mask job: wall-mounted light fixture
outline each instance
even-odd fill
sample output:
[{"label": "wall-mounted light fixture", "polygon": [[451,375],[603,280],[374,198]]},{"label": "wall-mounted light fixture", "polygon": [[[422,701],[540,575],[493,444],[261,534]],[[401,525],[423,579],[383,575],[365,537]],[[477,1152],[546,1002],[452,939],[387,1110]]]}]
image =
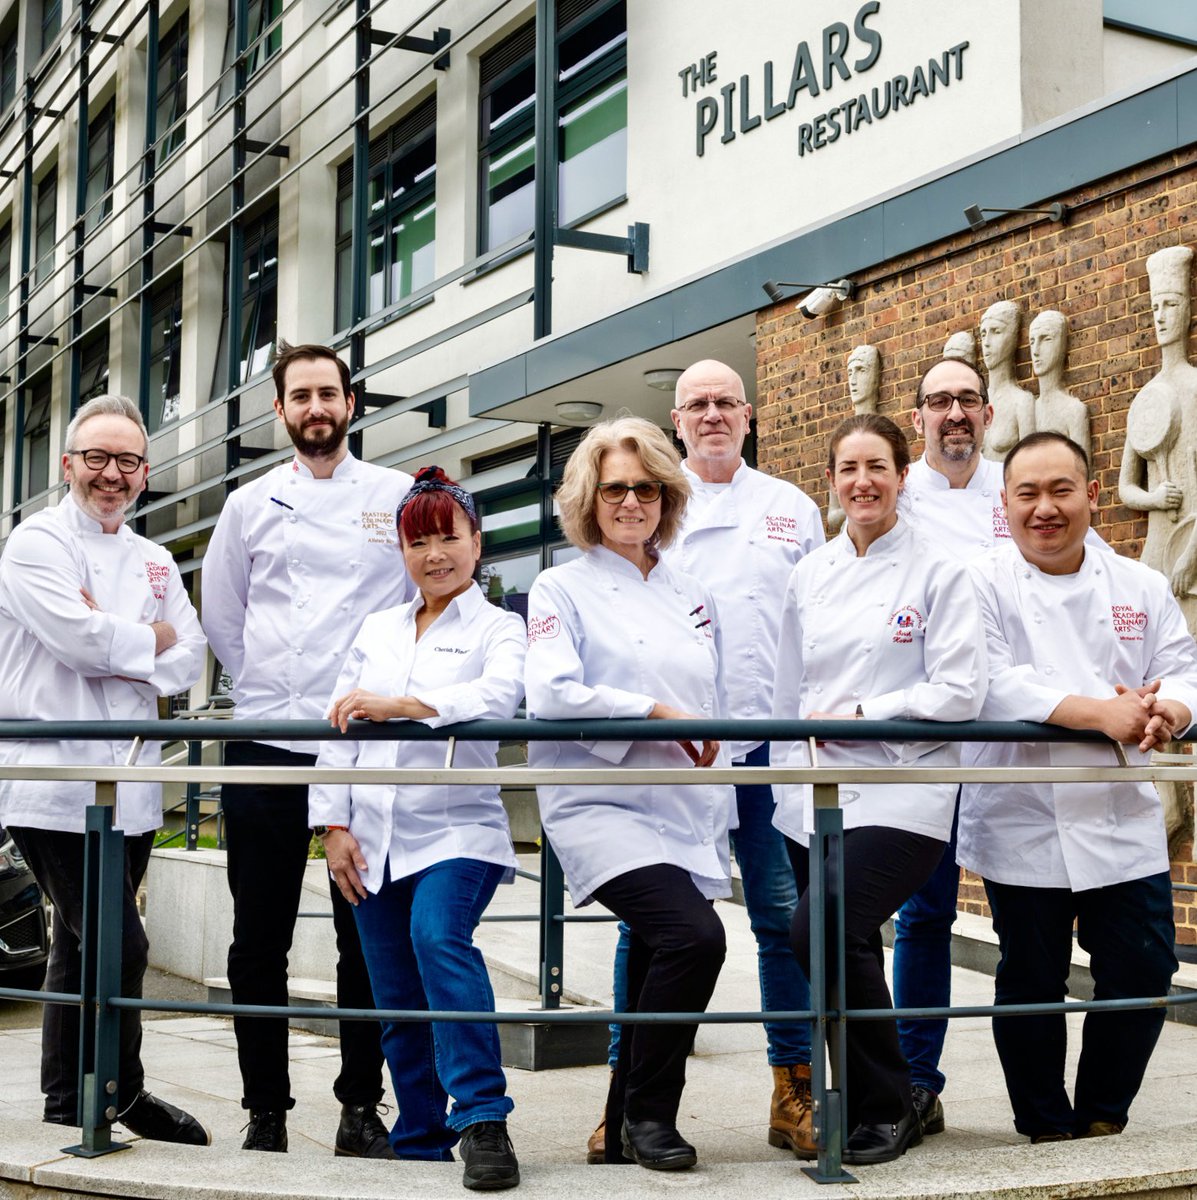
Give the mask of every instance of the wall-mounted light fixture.
[{"label": "wall-mounted light fixture", "polygon": [[846,278],[821,284],[767,280],[761,286],[773,303],[780,303],[785,299],[782,288],[807,288],[812,289],[799,305],[799,311],[808,319],[827,314],[854,295],[856,284]]},{"label": "wall-mounted light fixture", "polygon": [[1064,205],[1057,202],[1044,209],[1024,208],[983,208],[975,204],[965,207],[964,214],[971,230],[977,231],[985,227],[989,219],[985,214],[993,213],[1004,214],[1030,214],[1047,216],[1051,221],[1062,223],[1067,220],[1068,208]]},{"label": "wall-mounted light fixture", "polygon": [[566,400],[555,403],[555,410],[557,415],[563,422],[572,423],[590,423],[598,419],[603,411],[603,407],[600,403],[587,401]]},{"label": "wall-mounted light fixture", "polygon": [[648,370],[643,373],[643,382],[649,387],[664,392],[674,392],[677,381],[683,372],[681,368],[661,368]]}]

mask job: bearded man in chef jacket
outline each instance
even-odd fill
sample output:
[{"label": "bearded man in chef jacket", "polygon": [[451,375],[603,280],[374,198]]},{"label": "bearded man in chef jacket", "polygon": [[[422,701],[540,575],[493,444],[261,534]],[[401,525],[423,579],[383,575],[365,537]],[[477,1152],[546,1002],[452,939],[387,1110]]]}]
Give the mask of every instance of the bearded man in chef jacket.
[{"label": "bearded man in chef jacket", "polygon": [[[13,720],[154,720],[158,698],[186,691],[202,676],[207,648],[199,622],[169,551],[131,531],[124,517],[147,485],[149,440],[138,408],[128,397],[105,395],[87,401],[68,425],[61,470],[70,490],[60,503],[21,522],[8,538],[0,564],[0,716]],[[86,806],[94,801],[94,785],[87,782],[0,780],[0,818],[53,904],[53,935],[45,984],[49,992],[80,992]],[[161,785],[148,782],[118,783],[113,826],[124,833],[122,996],[140,998],[149,949],[135,898],[162,818]],[[141,1014],[135,1010],[120,1010],[116,1120],[143,1139],[206,1145],[210,1135],[192,1116],[146,1092],[141,1057]],[[46,1004],[43,1013],[41,1077],[46,1123],[78,1124],[79,1007]],[[6,765],[55,763],[118,766],[128,761],[131,741],[8,741],[2,750]],[[148,767],[160,762],[160,743],[149,741],[137,760]]]},{"label": "bearded man in chef jacket", "polygon": [[[355,407],[348,368],[328,346],[280,344],[273,370],[276,414],[295,447],[294,457],[237,489],[227,499],[203,560],[202,620],[215,654],[232,677],[238,719],[311,720],[325,718],[341,663],[366,615],[401,604],[414,593],[399,551],[395,511],[413,482],[407,474],[361,462],[347,451],[346,434]],[[306,786],[228,785],[221,789],[235,921],[227,971],[233,1002],[274,1006],[288,1003],[287,968],[311,837]],[[250,1116],[242,1149],[279,1152],[287,1150],[286,1114],[291,1107],[286,1018],[234,1018],[244,1105]],[[376,1108],[383,1096],[380,1027],[376,1022],[345,1021],[340,1024],[341,1070],[332,1090],[343,1107],[334,1145],[338,1156],[395,1158]],[[338,952],[337,1001],[342,1008],[374,1008],[373,995],[351,907],[330,880]],[[238,742],[226,746],[226,765],[313,766],[316,743]]]},{"label": "bearded man in chef jacket", "polygon": [[[1197,652],[1167,577],[1135,560],[1093,550],[1085,540],[1100,492],[1081,447],[1060,433],[1040,432],[1021,440],[1005,458],[1003,498],[1013,541],[970,563],[984,618],[991,677],[981,720],[1045,722],[1076,730],[1093,729],[1124,745],[1133,764],[1188,729],[1197,710]],[[996,1005],[1062,1001],[1066,994],[1075,921],[1077,943],[1089,953],[1096,999],[1165,996],[1176,966],[1169,856],[1161,803],[1149,782],[965,784],[959,812],[959,862],[983,878],[1002,952],[994,983]],[[1070,1100],[1065,1080],[1065,1015],[995,1017],[992,1024],[1018,1131],[1036,1143],[1121,1133],[1164,1020],[1163,1008],[1086,1013],[1075,1087]],[[1114,747],[1089,744],[995,743],[980,748],[978,766],[1118,765]]]}]

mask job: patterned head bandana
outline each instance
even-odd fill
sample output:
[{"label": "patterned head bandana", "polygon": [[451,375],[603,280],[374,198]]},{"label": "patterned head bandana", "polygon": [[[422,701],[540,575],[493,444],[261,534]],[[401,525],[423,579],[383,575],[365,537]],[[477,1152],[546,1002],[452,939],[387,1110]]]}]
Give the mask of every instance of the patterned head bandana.
[{"label": "patterned head bandana", "polygon": [[443,491],[449,494],[468,516],[472,528],[478,526],[475,502],[472,495],[458,484],[450,480],[438,466],[427,466],[417,471],[414,484],[399,504],[396,514],[396,524],[398,528],[403,512],[408,503],[420,494],[436,491]]}]

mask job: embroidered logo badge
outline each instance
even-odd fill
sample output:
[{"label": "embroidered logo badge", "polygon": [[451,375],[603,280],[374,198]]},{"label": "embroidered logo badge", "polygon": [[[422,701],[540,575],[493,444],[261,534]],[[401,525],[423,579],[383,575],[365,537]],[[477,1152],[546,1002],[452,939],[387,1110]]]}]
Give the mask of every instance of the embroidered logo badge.
[{"label": "embroidered logo badge", "polygon": [[889,617],[887,624],[893,631],[892,642],[902,644],[913,642],[915,633],[921,633],[925,626],[925,620],[917,608],[908,605],[895,610]]},{"label": "embroidered logo badge", "polygon": [[363,510],[361,517],[362,528],[365,531],[368,543],[394,545],[396,540],[395,535],[395,515],[393,510],[387,510],[369,511]]},{"label": "embroidered logo badge", "polygon": [[780,541],[792,544],[798,544],[797,529],[797,521],[794,517],[782,515],[766,515],[764,519],[766,536],[768,540]]},{"label": "embroidered logo badge", "polygon": [[146,576],[154,598],[161,601],[166,598],[169,575],[169,567],[164,564],[152,561],[146,561]]},{"label": "embroidered logo badge", "polygon": [[527,630],[529,645],[539,640],[544,640],[557,637],[560,632],[560,618],[555,614],[544,617],[529,617]]},{"label": "embroidered logo badge", "polygon": [[1142,641],[1148,622],[1147,614],[1137,610],[1131,605],[1125,605],[1113,604],[1111,608],[1111,616],[1114,630],[1121,641]]},{"label": "embroidered logo badge", "polygon": [[1006,513],[1003,507],[995,504],[992,509],[992,535],[995,540],[1007,539],[1011,537]]}]

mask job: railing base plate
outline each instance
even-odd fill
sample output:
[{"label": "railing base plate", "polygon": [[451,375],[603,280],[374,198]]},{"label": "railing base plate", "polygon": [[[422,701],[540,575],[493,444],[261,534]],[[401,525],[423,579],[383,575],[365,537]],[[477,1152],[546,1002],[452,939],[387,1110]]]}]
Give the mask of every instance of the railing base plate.
[{"label": "railing base plate", "polygon": [[824,1174],[818,1166],[803,1166],[800,1171],[817,1183],[855,1183],[859,1182],[857,1178],[841,1168],[838,1174]]},{"label": "railing base plate", "polygon": [[81,1144],[62,1148],[63,1153],[82,1158],[98,1158],[114,1152],[130,1149],[132,1143],[118,1142],[112,1142],[104,1148],[90,1147]]}]

